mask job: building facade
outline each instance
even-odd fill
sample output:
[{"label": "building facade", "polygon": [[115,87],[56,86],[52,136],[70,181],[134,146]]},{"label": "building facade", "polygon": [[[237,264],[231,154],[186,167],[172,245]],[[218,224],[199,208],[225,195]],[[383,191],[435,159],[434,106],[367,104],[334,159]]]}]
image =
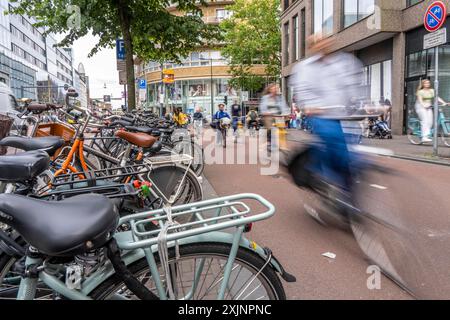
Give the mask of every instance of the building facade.
[{"label": "building facade", "polygon": [[[257,102],[258,92],[244,92],[238,88],[232,88],[229,84],[230,77],[229,70],[229,61],[221,55],[220,49],[200,48],[197,52],[192,52],[189,56],[182,60],[180,64],[149,62],[141,64],[137,69],[137,75],[142,79],[147,79],[147,92],[144,105],[158,114],[162,111],[161,106],[165,103],[173,107],[182,107],[185,112],[192,113],[197,108],[201,108],[205,114],[210,115],[216,111],[219,103],[226,103],[229,108],[234,103],[244,102],[249,105]],[[216,1],[208,1],[208,5],[202,7],[204,22],[211,24],[217,24],[230,16],[231,12],[226,9],[233,1],[214,0]],[[173,70],[175,78],[175,83],[166,87],[166,92],[162,83],[162,69],[167,70]],[[253,69],[254,74],[264,75],[265,70],[264,66],[255,65]],[[174,14],[178,14],[174,6],[167,9]]]},{"label": "building facade", "polygon": [[11,88],[17,98],[26,97],[45,102],[55,102],[60,103],[64,101],[64,85],[73,86],[74,77],[73,60],[73,53],[71,48],[59,48],[53,47],[57,42],[53,35],[44,36],[44,29],[33,27],[34,19],[20,15],[7,15],[3,14],[13,5],[6,0],[0,0],[0,81],[7,83]]},{"label": "building facade", "polygon": [[[391,125],[394,133],[398,134],[407,133],[408,119],[416,116],[414,108],[415,100],[415,92],[421,79],[429,78],[434,81],[434,57],[435,49],[424,50],[423,38],[427,32],[423,26],[426,9],[434,1],[405,0],[282,0],[283,11],[282,18],[282,73],[283,91],[288,100],[292,101],[292,91],[288,85],[294,67],[296,63],[310,56],[306,43],[309,36],[319,32],[334,38],[333,50],[351,52],[361,60],[365,67],[365,85],[367,89],[367,95],[374,104],[389,101],[392,105],[392,114]],[[440,95],[445,101],[450,101],[450,43],[439,47],[440,85]],[[450,33],[450,19],[446,22],[447,32]],[[444,0],[445,5],[450,9],[450,1]]]}]

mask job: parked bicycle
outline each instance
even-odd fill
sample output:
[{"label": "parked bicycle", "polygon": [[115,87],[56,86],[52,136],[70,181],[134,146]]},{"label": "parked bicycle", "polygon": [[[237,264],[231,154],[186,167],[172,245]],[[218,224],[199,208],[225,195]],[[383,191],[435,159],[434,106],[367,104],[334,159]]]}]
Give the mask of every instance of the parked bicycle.
[{"label": "parked bicycle", "polygon": [[[438,122],[438,136],[440,136],[443,143],[448,147],[450,147],[450,107],[445,108],[441,105],[439,109]],[[410,111],[408,121],[407,135],[410,142],[415,145],[419,145],[423,144],[422,139],[421,121]],[[434,135],[434,128],[433,128],[429,137],[428,138],[432,139]]]}]

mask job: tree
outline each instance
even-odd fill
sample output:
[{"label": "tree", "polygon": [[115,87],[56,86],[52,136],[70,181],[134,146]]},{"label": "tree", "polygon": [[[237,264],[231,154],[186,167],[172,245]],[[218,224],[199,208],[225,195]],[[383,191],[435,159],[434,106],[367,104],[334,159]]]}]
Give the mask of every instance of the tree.
[{"label": "tree", "polygon": [[270,77],[279,78],[281,70],[281,59],[280,55],[281,49],[280,14],[280,0],[235,0],[235,4],[227,8],[232,12],[232,16],[221,23],[221,27],[225,41],[225,45],[222,50],[222,54],[226,57],[230,59],[230,72],[232,76],[232,85],[238,87],[242,87],[255,90],[261,88],[265,81],[263,77],[257,75],[252,72],[252,66],[259,64],[265,65],[265,74]]},{"label": "tree", "polygon": [[17,3],[17,7],[10,9],[12,14],[25,14],[34,18],[38,21],[35,26],[45,28],[46,33],[63,33],[66,37],[57,45],[62,47],[72,45],[74,41],[90,33],[94,36],[98,36],[100,40],[90,52],[89,56],[93,55],[103,48],[113,48],[117,38],[123,38],[126,52],[126,63],[128,98],[128,105],[130,109],[135,109],[135,91],[134,54],[145,61],[149,60],[164,61],[168,60],[177,61],[196,48],[216,39],[219,35],[215,27],[204,23],[201,17],[202,13],[198,6],[198,3],[204,4],[204,0],[178,0],[176,4],[178,11],[184,14],[177,17],[166,10],[169,5],[174,6],[170,0],[25,0],[11,0]]}]

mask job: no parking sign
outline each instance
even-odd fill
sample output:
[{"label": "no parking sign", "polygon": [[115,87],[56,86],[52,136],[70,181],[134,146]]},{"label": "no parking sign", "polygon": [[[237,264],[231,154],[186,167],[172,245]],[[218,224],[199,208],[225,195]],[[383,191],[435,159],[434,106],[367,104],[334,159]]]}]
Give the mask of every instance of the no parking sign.
[{"label": "no parking sign", "polygon": [[441,1],[436,1],[429,6],[425,14],[424,19],[424,25],[427,31],[432,32],[436,31],[437,30],[442,27],[445,22],[447,14],[447,10],[445,4]]}]

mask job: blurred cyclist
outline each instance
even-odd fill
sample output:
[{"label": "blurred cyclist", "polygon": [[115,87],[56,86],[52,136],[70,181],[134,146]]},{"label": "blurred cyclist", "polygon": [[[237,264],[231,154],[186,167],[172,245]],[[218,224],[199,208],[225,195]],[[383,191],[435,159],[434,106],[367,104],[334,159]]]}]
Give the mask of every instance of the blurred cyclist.
[{"label": "blurred cyclist", "polygon": [[266,94],[262,98],[260,106],[260,112],[263,118],[264,124],[267,131],[267,148],[270,153],[272,149],[272,128],[276,122],[283,123],[285,122],[284,116],[285,117],[289,116],[290,111],[282,95],[279,94],[279,86],[274,83],[269,85],[266,89]]},{"label": "blurred cyclist", "polygon": [[305,112],[312,122],[313,132],[319,139],[321,143],[312,146],[311,159],[305,168],[315,176],[326,182],[338,187],[347,192],[351,191],[350,155],[348,151],[347,144],[340,120],[349,116],[348,111],[345,107],[349,105],[353,96],[363,98],[364,94],[363,87],[363,67],[360,61],[352,54],[340,52],[330,53],[335,40],[328,38],[323,40],[320,34],[309,37],[308,43],[313,56],[295,66],[293,79],[290,84],[294,88],[297,104],[305,106]]}]

